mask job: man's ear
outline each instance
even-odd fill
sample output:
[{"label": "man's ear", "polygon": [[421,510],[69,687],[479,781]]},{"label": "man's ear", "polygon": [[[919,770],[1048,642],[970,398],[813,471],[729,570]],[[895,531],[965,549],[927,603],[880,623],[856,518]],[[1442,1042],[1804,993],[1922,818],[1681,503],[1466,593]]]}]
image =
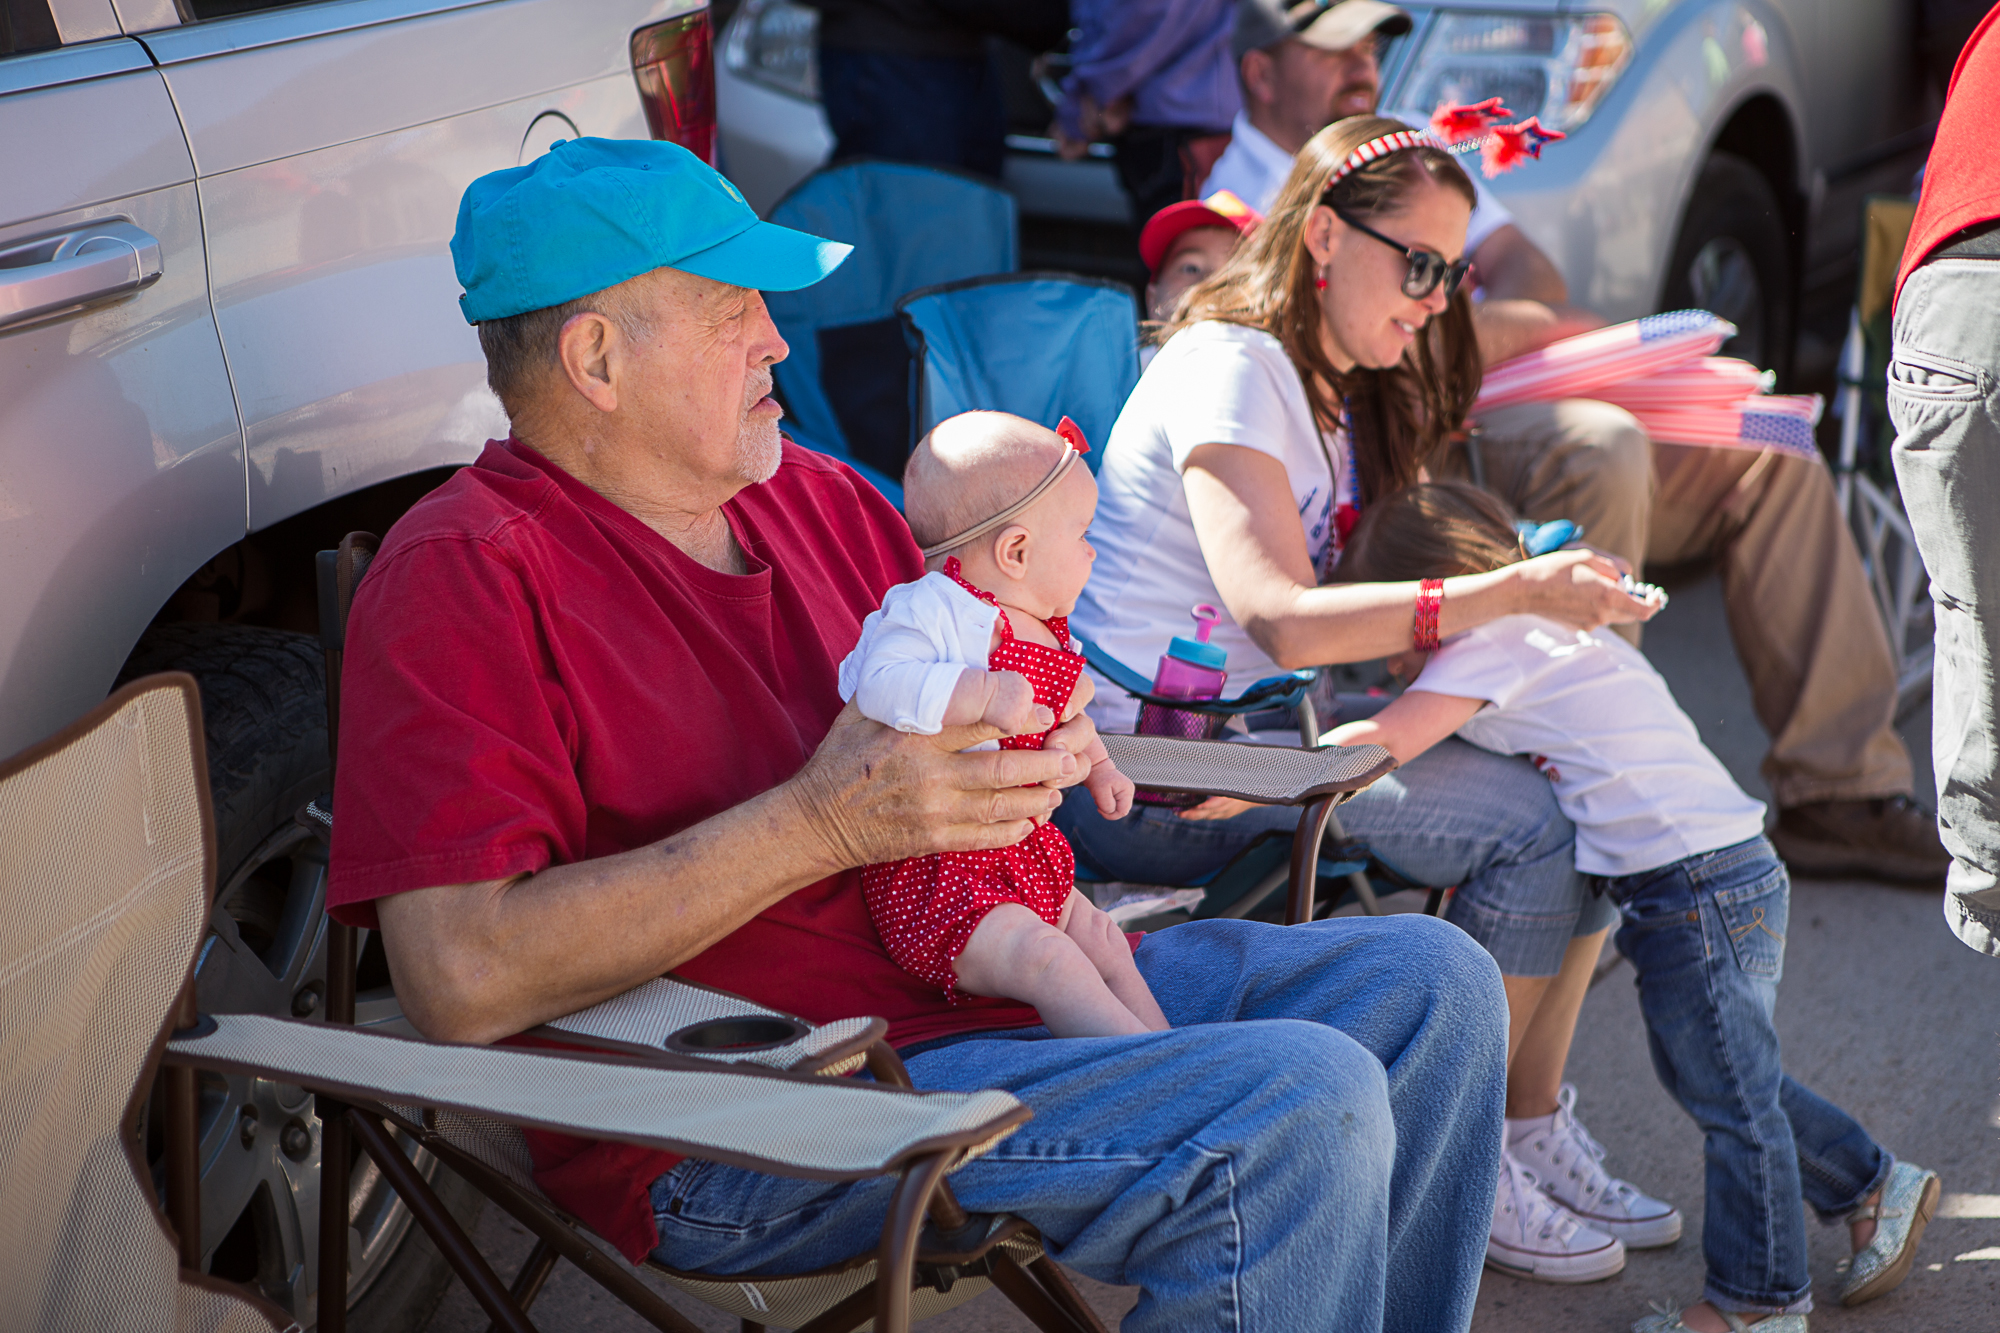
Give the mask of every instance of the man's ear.
[{"label": "man's ear", "polygon": [[571,386],[597,409],[608,414],[618,408],[618,371],[625,345],[622,333],[610,319],[596,311],[585,311],[569,318],[558,336],[558,354],[564,374]]},{"label": "man's ear", "polygon": [[1239,64],[1239,79],[1246,98],[1265,106],[1273,105],[1276,100],[1276,62],[1269,51],[1260,48],[1250,50],[1243,55]]}]

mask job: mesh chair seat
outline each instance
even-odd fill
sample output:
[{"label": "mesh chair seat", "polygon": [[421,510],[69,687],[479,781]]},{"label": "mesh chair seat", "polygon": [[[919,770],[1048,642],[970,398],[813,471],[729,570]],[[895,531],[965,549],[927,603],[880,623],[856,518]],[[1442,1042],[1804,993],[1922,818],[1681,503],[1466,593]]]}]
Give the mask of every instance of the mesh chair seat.
[{"label": "mesh chair seat", "polygon": [[1314,748],[1255,745],[1132,734],[1106,734],[1101,737],[1113,762],[1141,789],[1232,797],[1264,804],[1298,805],[1327,796],[1337,796],[1344,801],[1398,766],[1385,747],[1370,745]]}]

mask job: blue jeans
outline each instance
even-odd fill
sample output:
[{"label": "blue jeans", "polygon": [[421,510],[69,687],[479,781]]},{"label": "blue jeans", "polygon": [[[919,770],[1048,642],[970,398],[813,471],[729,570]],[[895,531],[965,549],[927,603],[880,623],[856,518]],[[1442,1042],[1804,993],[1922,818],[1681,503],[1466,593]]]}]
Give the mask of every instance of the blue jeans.
[{"label": "blue jeans", "polygon": [[[1507,976],[1548,976],[1557,973],[1571,938],[1596,933],[1617,920],[1614,907],[1591,894],[1574,867],[1574,829],[1555,803],[1550,783],[1524,759],[1494,754],[1454,738],[1445,740],[1338,807],[1345,830],[1417,883],[1457,887],[1445,916],[1485,946]],[[1185,884],[1218,869],[1265,831],[1292,832],[1300,814],[1295,807],[1264,806],[1227,820],[1191,821],[1162,806],[1137,806],[1124,821],[1105,820],[1083,788],[1073,788],[1053,819],[1072,844],[1080,865],[1103,878],[1149,884]]]},{"label": "blue jeans", "polygon": [[[1470,1323],[1484,1252],[1502,1136],[1506,1005],[1492,961],[1455,928],[1408,916],[1286,928],[1245,921],[1197,921],[1146,937],[1135,957],[1174,1030],[1140,1036],[1060,1040],[1040,1029],[984,1034],[911,1048],[909,1071],[919,1089],[1009,1089],[1034,1111],[1034,1119],[950,1177],[966,1208],[1017,1213],[1038,1227],[1059,1260],[1092,1278],[1144,1289],[1125,1333],[1195,1330],[1464,1330]],[[845,1184],[786,1179],[691,1160],[654,1183],[662,1262],[686,1270],[749,1275],[804,1271],[845,1260],[875,1245],[892,1186],[881,1180]]]},{"label": "blue jeans", "polygon": [[1661,1083],[1703,1130],[1706,1173],[1703,1248],[1708,1270],[1705,1297],[1721,1308],[1741,1312],[1779,1312],[1805,1301],[1810,1288],[1802,1197],[1824,1220],[1837,1220],[1884,1183],[1894,1160],[1845,1112],[1785,1075],[1772,1017],[1782,968],[1790,889],[1787,873],[1768,841],[1761,836],[1735,846],[1689,858],[1660,869],[1601,882],[1624,916],[1616,946],[1634,965],[1651,1056]]},{"label": "blue jeans", "polygon": [[967,59],[910,56],[822,47],[819,54],[823,106],[835,137],[833,161],[862,157],[968,170],[996,179],[1002,174],[1006,117],[999,75],[988,57]]}]

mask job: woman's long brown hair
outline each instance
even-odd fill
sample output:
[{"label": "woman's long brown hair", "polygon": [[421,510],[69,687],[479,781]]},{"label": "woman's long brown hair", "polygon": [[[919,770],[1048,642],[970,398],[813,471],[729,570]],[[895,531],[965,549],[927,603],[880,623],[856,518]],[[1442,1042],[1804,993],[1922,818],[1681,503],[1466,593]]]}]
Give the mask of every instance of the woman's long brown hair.
[{"label": "woman's long brown hair", "polygon": [[1257,328],[1276,336],[1298,369],[1317,423],[1329,435],[1339,426],[1344,400],[1352,421],[1358,492],[1364,504],[1411,483],[1461,423],[1480,387],[1482,368],[1465,291],[1453,295],[1444,313],[1430,321],[1406,355],[1391,368],[1337,371],[1323,349],[1315,265],[1302,237],[1312,210],[1326,203],[1365,223],[1397,214],[1426,177],[1477,205],[1475,188],[1458,163],[1441,149],[1424,147],[1391,153],[1350,173],[1329,190],[1326,184],[1354,147],[1410,126],[1376,115],[1340,120],[1317,133],[1297,154],[1295,166],[1264,222],[1220,270],[1186,293],[1172,317],[1152,335],[1162,342],[1194,322],[1217,320]]}]

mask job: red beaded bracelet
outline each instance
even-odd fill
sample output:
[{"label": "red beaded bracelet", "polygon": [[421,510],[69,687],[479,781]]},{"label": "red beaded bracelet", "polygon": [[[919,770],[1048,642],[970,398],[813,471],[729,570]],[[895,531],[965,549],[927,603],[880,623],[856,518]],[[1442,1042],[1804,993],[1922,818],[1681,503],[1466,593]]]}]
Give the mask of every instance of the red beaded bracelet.
[{"label": "red beaded bracelet", "polygon": [[1439,629],[1441,608],[1443,597],[1443,579],[1429,578],[1421,581],[1415,604],[1413,635],[1415,651],[1427,653],[1436,652],[1440,646]]}]

